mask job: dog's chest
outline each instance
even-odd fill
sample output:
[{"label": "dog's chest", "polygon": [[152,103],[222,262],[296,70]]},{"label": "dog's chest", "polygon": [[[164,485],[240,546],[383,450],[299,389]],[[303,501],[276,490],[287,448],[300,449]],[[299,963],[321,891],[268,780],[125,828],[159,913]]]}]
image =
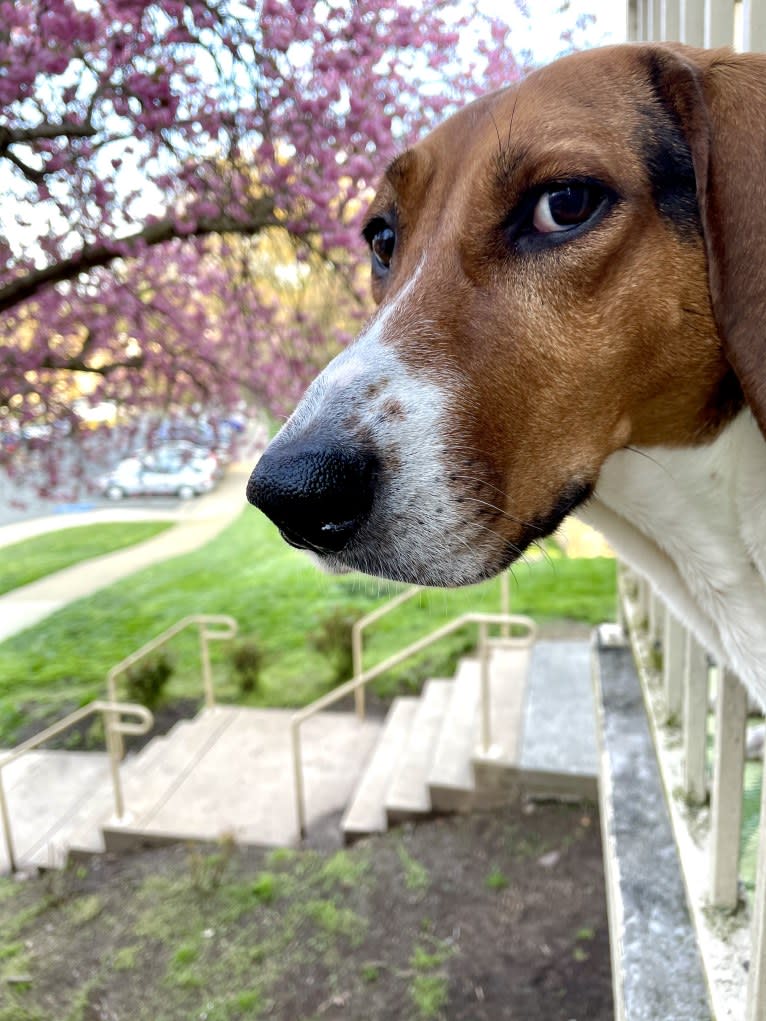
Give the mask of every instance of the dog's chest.
[{"label": "dog's chest", "polygon": [[758,697],[766,703],[766,444],[749,412],[742,412],[710,446],[683,449],[655,448],[621,451],[609,458],[602,469],[594,499],[581,516],[604,532],[616,550],[634,569],[648,577],[679,618],[693,630],[710,652],[732,668]]}]

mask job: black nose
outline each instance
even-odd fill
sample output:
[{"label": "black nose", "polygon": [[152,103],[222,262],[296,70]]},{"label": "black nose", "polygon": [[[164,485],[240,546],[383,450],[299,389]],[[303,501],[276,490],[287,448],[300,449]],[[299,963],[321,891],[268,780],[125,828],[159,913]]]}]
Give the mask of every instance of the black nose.
[{"label": "black nose", "polygon": [[378,462],[374,455],[350,448],[321,444],[277,444],[266,450],[251,475],[247,487],[247,500],[266,514],[280,529],[285,539],[295,546],[320,552],[337,552],[347,545],[368,517],[373,501]]}]

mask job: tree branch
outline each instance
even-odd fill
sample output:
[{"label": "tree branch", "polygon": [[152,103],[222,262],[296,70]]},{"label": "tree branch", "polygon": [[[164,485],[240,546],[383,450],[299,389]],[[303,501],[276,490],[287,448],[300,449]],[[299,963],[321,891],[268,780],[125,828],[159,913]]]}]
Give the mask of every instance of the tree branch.
[{"label": "tree branch", "polygon": [[92,137],[97,134],[97,129],[90,124],[63,121],[58,123],[41,123],[34,126],[22,128],[0,128],[0,150],[5,151],[9,145],[18,144],[28,144],[41,140],[54,140],[61,137],[72,138],[83,138]]},{"label": "tree branch", "polygon": [[21,302],[32,298],[44,287],[70,280],[82,273],[98,267],[107,266],[116,259],[126,257],[132,248],[152,247],[177,238],[200,237],[212,234],[237,233],[252,236],[269,227],[281,225],[274,216],[272,200],[266,195],[256,200],[248,221],[244,222],[225,214],[200,219],[189,231],[180,230],[173,219],[168,218],[147,225],[135,234],[110,242],[101,242],[85,246],[75,255],[43,268],[34,270],[0,287],[0,313],[7,311]]},{"label": "tree branch", "polygon": [[55,371],[75,371],[100,375],[105,378],[118,369],[127,368],[142,368],[145,364],[145,355],[138,355],[121,362],[113,362],[100,366],[92,366],[77,356],[59,361],[50,356],[42,360],[39,368]]},{"label": "tree branch", "polygon": [[9,148],[4,153],[5,158],[19,169],[27,180],[36,185],[44,181],[46,175],[44,171],[37,170],[29,166],[25,163]]}]

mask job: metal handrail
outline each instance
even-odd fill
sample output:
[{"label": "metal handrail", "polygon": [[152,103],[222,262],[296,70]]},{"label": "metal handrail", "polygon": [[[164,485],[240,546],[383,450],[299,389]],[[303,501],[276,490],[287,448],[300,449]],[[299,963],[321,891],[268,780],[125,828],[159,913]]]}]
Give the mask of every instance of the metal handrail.
[{"label": "metal handrail", "polygon": [[[112,667],[107,674],[107,689],[109,698],[114,702],[117,698],[117,679],[142,659],[159,648],[186,628],[195,626],[199,628],[202,679],[206,707],[215,706],[215,696],[213,687],[208,642],[212,640],[225,640],[236,636],[238,629],[236,620],[228,615],[194,614],[183,618]],[[123,753],[122,741],[118,734],[118,746],[121,758]]]},{"label": "metal handrail", "polygon": [[[352,660],[353,678],[361,675],[363,668],[363,633],[367,627],[411,599],[423,590],[423,586],[415,585],[407,588],[382,605],[355,621],[351,630]],[[510,614],[510,602],[508,573],[504,572],[500,577],[501,591],[501,599],[500,612],[506,615]],[[365,687],[361,686],[354,691],[355,703],[355,710],[360,719],[365,717]],[[509,635],[509,624],[503,624],[501,630],[501,636],[506,639]]]},{"label": "metal handrail", "polygon": [[[2,781],[2,770],[22,756],[87,717],[99,712],[103,714],[106,746],[109,757],[115,804],[115,814],[118,819],[124,815],[125,808],[119,770],[119,750],[123,734],[144,735],[151,727],[155,719],[150,710],[136,703],[124,703],[113,700],[94,700],[21,743],[0,758],[0,815],[11,871],[16,871],[17,866],[12,834],[9,809]],[[123,714],[138,717],[138,722],[129,722],[120,718]]]},{"label": "metal handrail", "polygon": [[489,699],[489,646],[488,627],[493,624],[503,627],[523,627],[527,632],[524,637],[502,637],[502,644],[506,647],[527,648],[534,642],[537,631],[534,621],[527,616],[472,612],[463,614],[438,628],[373,667],[369,668],[297,712],[291,718],[291,729],[296,815],[302,837],[306,831],[305,792],[303,781],[302,757],[300,739],[300,727],[308,719],[364,686],[401,662],[468,624],[477,623],[479,630],[479,649],[481,677],[481,753],[486,756],[492,755],[491,725]]},{"label": "metal handrail", "polygon": [[[353,677],[357,678],[361,675],[363,668],[363,649],[362,642],[364,630],[370,625],[412,598],[423,590],[423,586],[414,585],[404,590],[385,603],[354,622],[351,631],[352,659]],[[365,688],[363,684],[354,691],[356,713],[359,718],[364,718],[365,712]]]}]

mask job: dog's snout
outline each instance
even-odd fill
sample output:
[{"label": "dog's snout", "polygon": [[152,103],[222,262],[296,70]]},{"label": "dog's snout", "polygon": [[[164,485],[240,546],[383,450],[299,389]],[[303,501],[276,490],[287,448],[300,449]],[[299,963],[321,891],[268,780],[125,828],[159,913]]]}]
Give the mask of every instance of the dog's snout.
[{"label": "dog's snout", "polygon": [[378,464],[374,454],[347,447],[328,445],[296,445],[290,444],[268,448],[252,472],[247,488],[247,500],[266,514],[280,529],[285,539],[296,547],[309,549],[322,553],[335,553],[344,548],[363,525],[372,508]]}]

